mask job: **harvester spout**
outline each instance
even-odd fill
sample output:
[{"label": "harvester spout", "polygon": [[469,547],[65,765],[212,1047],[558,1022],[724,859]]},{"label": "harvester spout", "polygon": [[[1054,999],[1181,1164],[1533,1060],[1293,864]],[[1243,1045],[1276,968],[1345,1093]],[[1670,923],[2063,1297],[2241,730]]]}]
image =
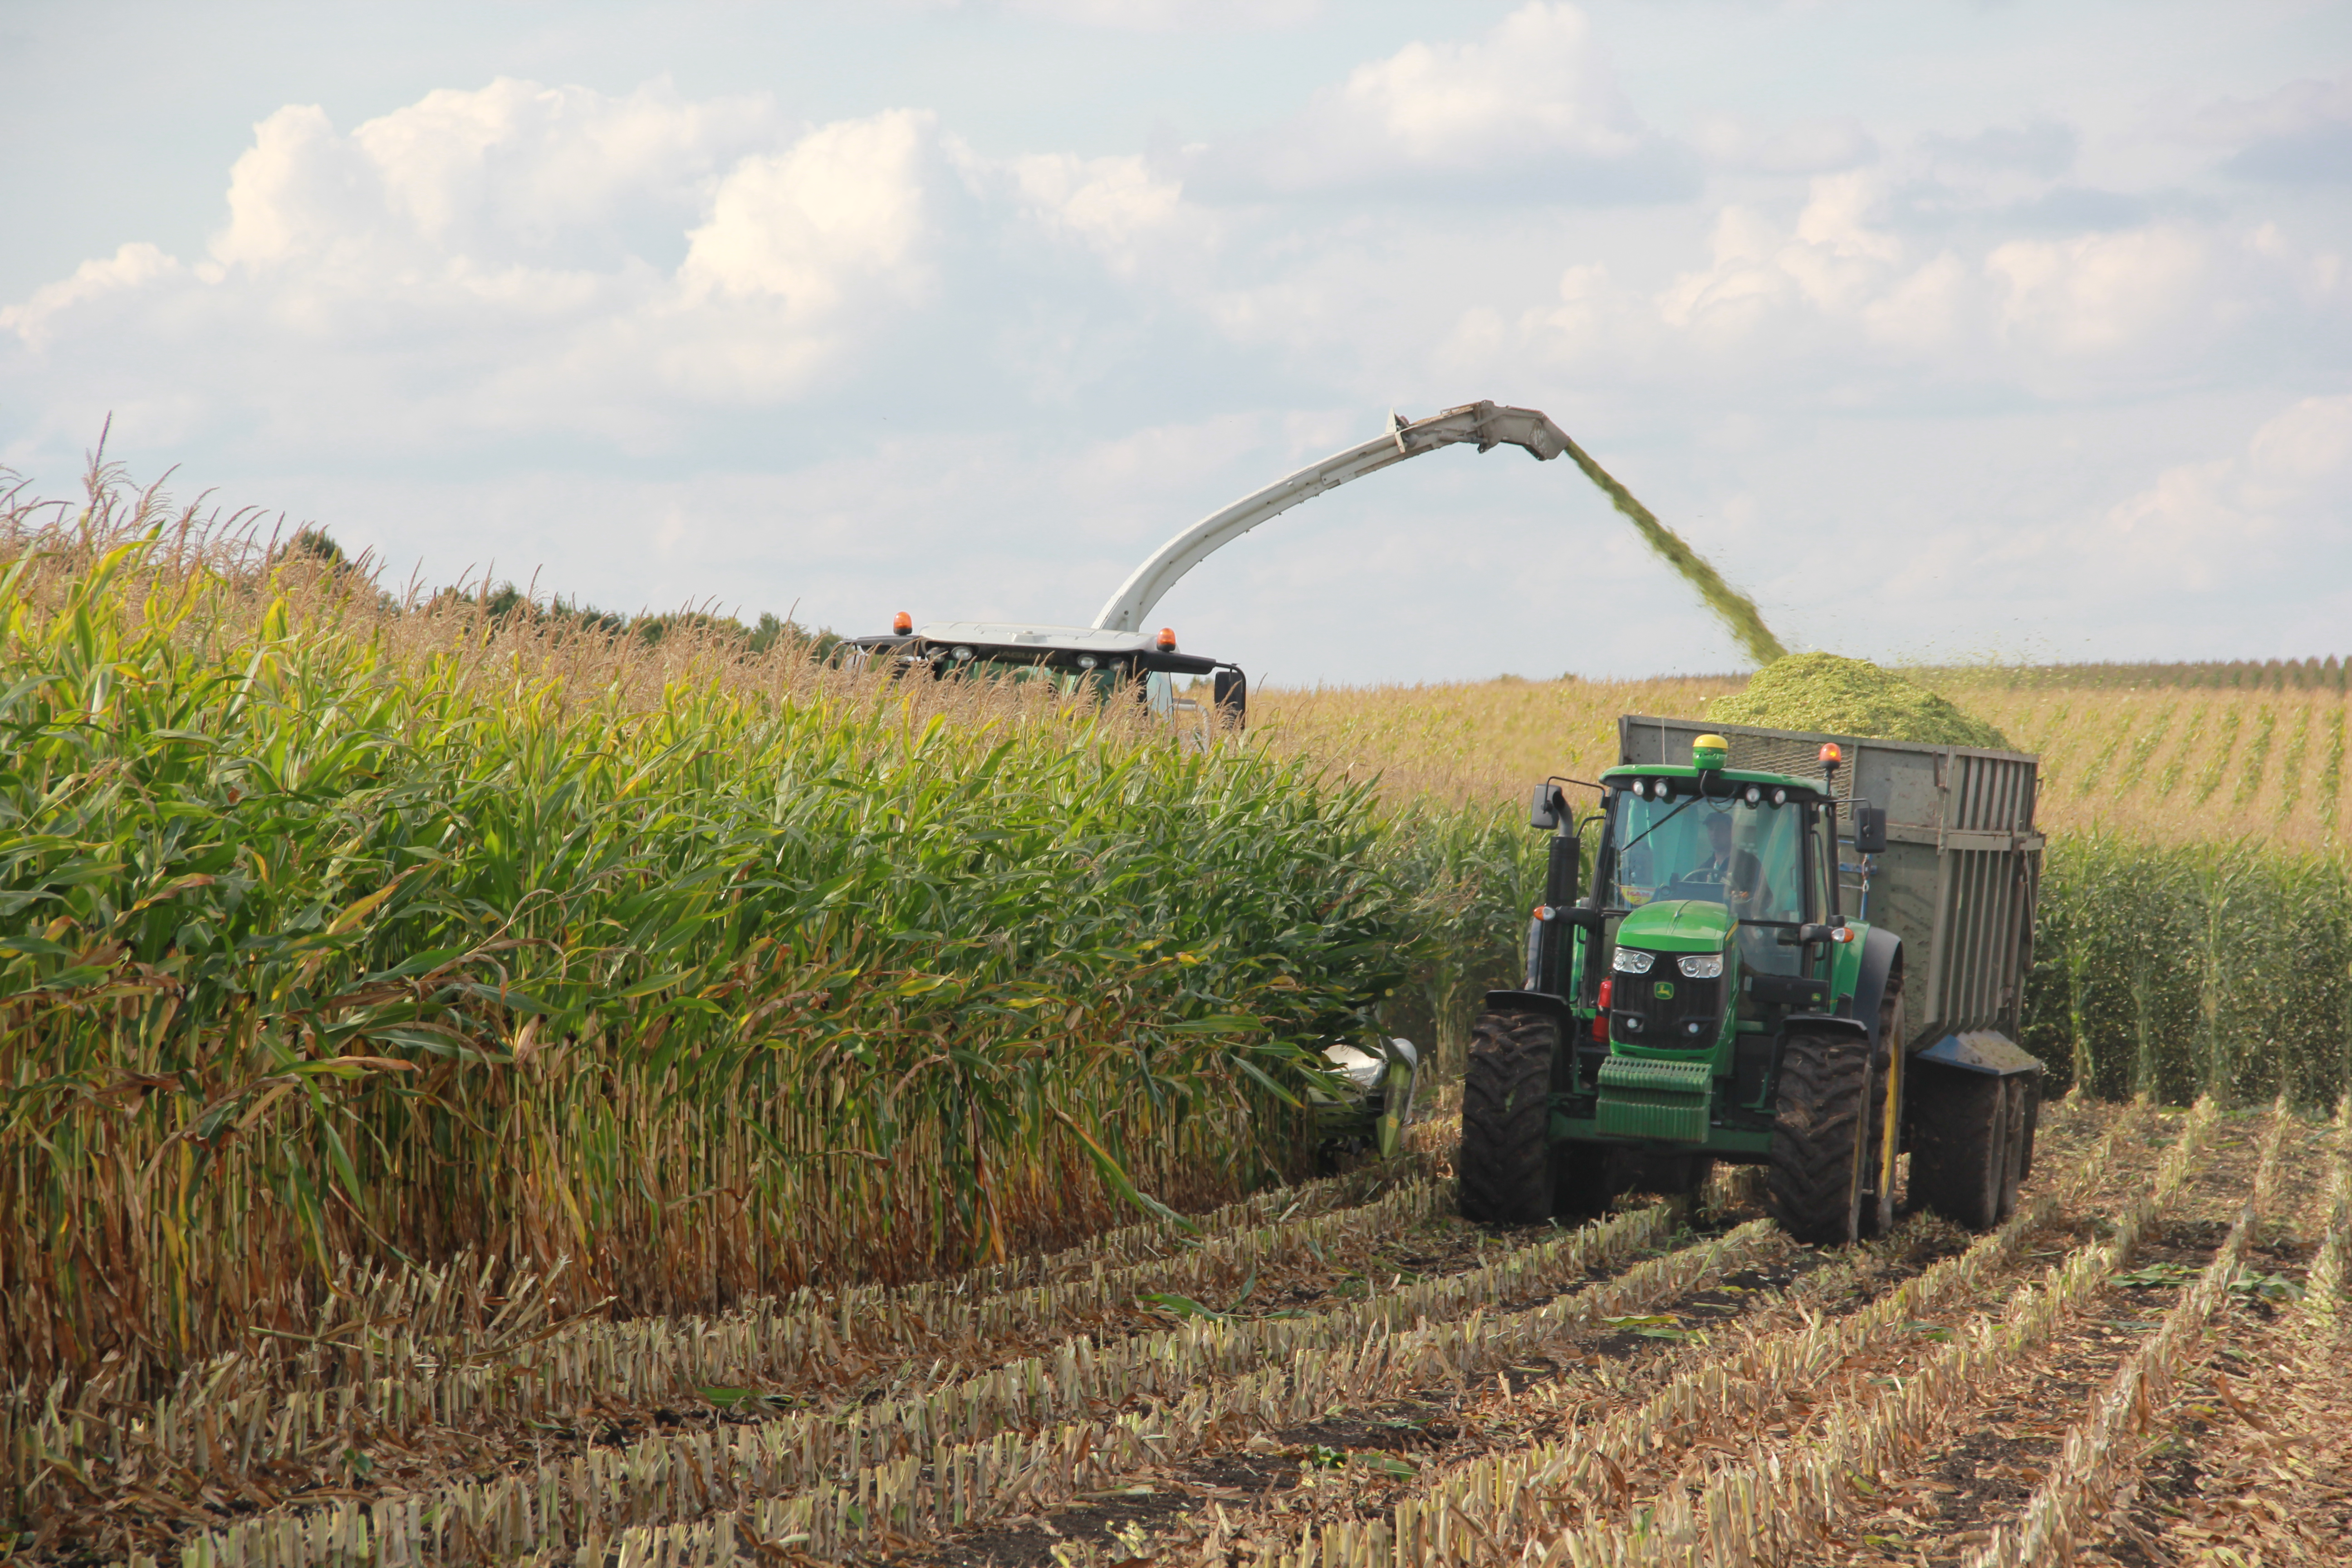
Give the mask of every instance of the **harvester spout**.
[{"label": "harvester spout", "polygon": [[1516,445],[1544,461],[1573,449],[1569,437],[1542,412],[1482,401],[1413,422],[1391,415],[1387,434],[1316,462],[1208,516],[1171,540],[1136,570],[1105,605],[1093,624],[1097,629],[1137,631],[1163,595],[1193,567],[1225,544],[1292,507],[1351,480],[1443,446],[1475,441],[1482,453],[1499,445]]}]

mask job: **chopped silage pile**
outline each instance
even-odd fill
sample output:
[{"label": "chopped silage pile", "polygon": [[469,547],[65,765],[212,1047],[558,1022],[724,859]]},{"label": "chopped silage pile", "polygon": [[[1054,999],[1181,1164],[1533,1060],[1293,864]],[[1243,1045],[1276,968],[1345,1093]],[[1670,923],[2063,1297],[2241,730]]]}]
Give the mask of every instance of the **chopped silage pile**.
[{"label": "chopped silage pile", "polygon": [[1899,741],[2008,749],[2008,740],[1996,729],[1917,683],[1868,661],[1812,651],[1777,658],[1759,670],[1744,691],[1708,701],[1707,716],[1711,721]]}]

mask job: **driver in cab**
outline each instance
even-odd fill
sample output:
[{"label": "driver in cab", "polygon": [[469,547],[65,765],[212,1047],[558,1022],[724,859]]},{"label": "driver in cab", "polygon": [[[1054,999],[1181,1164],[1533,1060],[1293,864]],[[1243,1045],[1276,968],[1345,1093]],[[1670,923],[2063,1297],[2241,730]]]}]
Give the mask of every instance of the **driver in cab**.
[{"label": "driver in cab", "polygon": [[1685,872],[1683,881],[1722,888],[1725,902],[1735,907],[1748,905],[1761,889],[1761,866],[1757,856],[1748,851],[1732,849],[1733,824],[1729,812],[1711,814],[1705,822],[1709,851],[1709,859]]},{"label": "driver in cab", "polygon": [[1728,813],[1714,813],[1706,819],[1706,830],[1710,854],[1709,858],[1685,874],[1684,880],[1719,886],[1729,882],[1731,870],[1732,823]]}]

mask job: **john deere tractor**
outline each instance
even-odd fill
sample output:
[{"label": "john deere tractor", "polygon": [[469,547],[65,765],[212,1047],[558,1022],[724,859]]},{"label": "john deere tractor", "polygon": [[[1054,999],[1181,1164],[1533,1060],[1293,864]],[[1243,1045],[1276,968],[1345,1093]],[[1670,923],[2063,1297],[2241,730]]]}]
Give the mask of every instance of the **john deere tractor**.
[{"label": "john deere tractor", "polygon": [[[2018,984],[2028,959],[2040,841],[2031,834],[2032,758],[1725,726],[1761,765],[1730,766],[1733,740],[1682,723],[1629,718],[1620,724],[1625,761],[1598,780],[1599,808],[1579,820],[1559,779],[1537,789],[1533,825],[1552,831],[1545,899],[1530,919],[1524,987],[1489,993],[1469,1049],[1458,1169],[1462,1213],[1474,1220],[1530,1222],[1596,1212],[1624,1187],[1691,1192],[1723,1161],[1766,1165],[1769,1208],[1785,1229],[1805,1242],[1844,1242],[1892,1224],[1900,1152],[1910,1151],[1911,1199],[1980,1228],[2008,1213],[2030,1159],[2040,1064],[2014,1045]],[[1877,803],[1838,792],[1846,744],[1866,752],[1880,792]],[[1818,742],[1819,773],[1792,771],[1787,759]],[[1689,740],[1686,760],[1657,760],[1672,734]],[[1580,887],[1585,837],[1595,840],[1591,889]],[[1883,918],[1867,919],[1874,882]]]}]

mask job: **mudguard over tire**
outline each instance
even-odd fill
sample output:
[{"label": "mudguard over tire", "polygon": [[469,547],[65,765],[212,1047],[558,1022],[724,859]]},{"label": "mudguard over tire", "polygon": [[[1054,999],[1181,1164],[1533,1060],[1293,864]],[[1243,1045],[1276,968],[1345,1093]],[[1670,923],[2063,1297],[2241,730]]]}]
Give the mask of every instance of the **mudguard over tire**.
[{"label": "mudguard over tire", "polygon": [[1555,1205],[1555,1173],[1549,1136],[1550,1088],[1559,1031],[1554,1018],[1533,1012],[1484,1014],[1474,1026],[1465,1077],[1461,1146],[1456,1162],[1460,1214],[1468,1220],[1495,1223],[1541,1223],[1551,1219]]},{"label": "mudguard over tire", "polygon": [[1913,1205],[1929,1208],[1972,1230],[1990,1229],[2013,1211],[2025,1153],[2025,1121],[2031,1086],[2025,1074],[2003,1079],[1930,1067],[1915,1082],[1919,1096],[1910,1167],[1910,1195]]},{"label": "mudguard over tire", "polygon": [[1856,1195],[1864,1152],[1856,1147],[1870,1119],[1871,1047],[1864,1041],[1799,1034],[1789,1037],[1782,1052],[1767,1187],[1767,1206],[1782,1229],[1801,1243],[1835,1246],[1852,1240],[1856,1221]]}]

